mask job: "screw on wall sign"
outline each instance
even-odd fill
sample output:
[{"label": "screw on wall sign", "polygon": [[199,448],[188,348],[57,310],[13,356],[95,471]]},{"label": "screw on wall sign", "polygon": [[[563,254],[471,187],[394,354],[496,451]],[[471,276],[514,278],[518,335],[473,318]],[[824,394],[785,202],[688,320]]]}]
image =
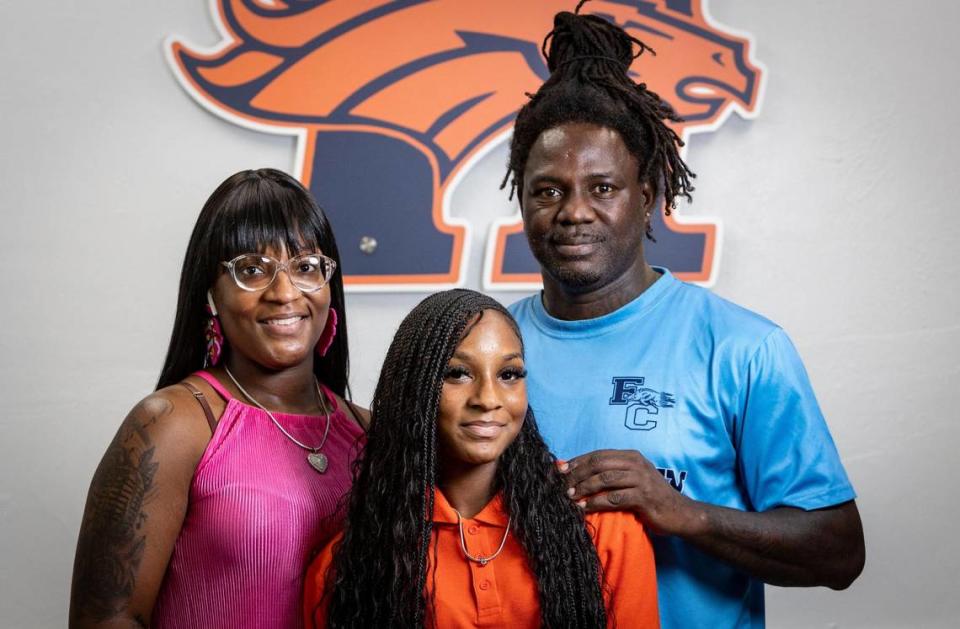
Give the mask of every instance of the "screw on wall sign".
[{"label": "screw on wall sign", "polygon": [[377,241],[375,238],[368,236],[363,236],[360,241],[359,247],[361,251],[365,254],[370,255],[376,251],[377,247]]}]

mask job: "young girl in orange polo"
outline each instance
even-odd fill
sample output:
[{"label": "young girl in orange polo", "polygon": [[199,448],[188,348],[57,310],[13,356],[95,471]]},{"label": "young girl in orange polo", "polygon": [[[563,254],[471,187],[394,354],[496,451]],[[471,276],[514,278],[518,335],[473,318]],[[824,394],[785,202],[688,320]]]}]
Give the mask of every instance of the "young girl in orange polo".
[{"label": "young girl in orange polo", "polygon": [[388,352],[374,398],[371,424],[362,461],[356,468],[345,531],[323,549],[310,568],[306,579],[305,612],[307,627],[658,627],[657,598],[652,548],[641,524],[630,513],[614,512],[586,516],[567,496],[565,483],[538,432],[526,398],[523,348],[514,320],[498,302],[472,291],[454,290],[427,297],[404,319]]}]

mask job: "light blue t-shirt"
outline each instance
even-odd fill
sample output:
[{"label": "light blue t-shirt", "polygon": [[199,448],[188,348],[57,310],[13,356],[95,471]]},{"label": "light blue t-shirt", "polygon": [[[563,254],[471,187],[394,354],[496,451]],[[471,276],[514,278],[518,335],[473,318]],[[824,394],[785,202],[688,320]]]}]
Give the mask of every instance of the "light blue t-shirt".
[{"label": "light blue t-shirt", "polygon": [[[695,500],[747,511],[762,511],[781,506],[815,509],[835,505],[855,498],[799,356],[783,330],[766,319],[695,286],[677,280],[666,269],[656,269],[664,275],[636,299],[608,315],[583,321],[563,321],[548,315],[538,294],[509,307],[519,323],[525,345],[529,399],[539,426],[551,450],[562,460],[598,449],[636,449],[652,462],[675,489]],[[763,584],[674,537],[654,537],[662,628],[764,627]]]}]

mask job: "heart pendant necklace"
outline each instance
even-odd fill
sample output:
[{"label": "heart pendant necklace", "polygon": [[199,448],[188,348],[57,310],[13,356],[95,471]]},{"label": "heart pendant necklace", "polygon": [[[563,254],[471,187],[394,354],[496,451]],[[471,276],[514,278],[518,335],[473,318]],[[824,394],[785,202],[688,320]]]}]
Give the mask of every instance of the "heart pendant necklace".
[{"label": "heart pendant necklace", "polygon": [[324,473],[327,469],[328,461],[327,457],[323,453],[316,451],[312,451],[307,457],[308,461],[313,468],[320,473]]},{"label": "heart pendant necklace", "polygon": [[279,430],[293,443],[309,452],[306,458],[311,467],[319,473],[324,473],[328,466],[328,457],[320,451],[328,437],[331,421],[331,414],[326,406],[324,393],[320,390],[319,383],[315,380],[316,389],[318,400],[326,418],[326,426],[323,436],[319,445],[315,447],[308,446],[295,438],[280,424],[273,414],[248,393],[240,384],[227,367],[223,365],[225,372],[240,392],[257,407],[264,411]]}]

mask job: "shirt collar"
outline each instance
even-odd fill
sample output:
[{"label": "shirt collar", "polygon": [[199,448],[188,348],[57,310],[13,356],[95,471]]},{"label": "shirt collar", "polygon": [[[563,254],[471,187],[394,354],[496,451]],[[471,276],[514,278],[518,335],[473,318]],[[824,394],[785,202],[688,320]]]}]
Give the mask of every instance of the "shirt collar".
[{"label": "shirt collar", "polygon": [[[485,524],[502,528],[506,527],[509,517],[503,505],[502,494],[498,492],[483,509],[472,518],[463,518],[468,521],[472,520]],[[434,507],[433,522],[443,524],[458,524],[457,513],[440,490],[436,488],[434,496]]]},{"label": "shirt collar", "polygon": [[663,297],[680,284],[667,268],[655,266],[651,267],[661,275],[658,279],[638,296],[616,310],[596,318],[579,320],[564,320],[558,319],[549,314],[543,304],[543,291],[531,298],[532,321],[539,330],[550,336],[561,338],[585,338],[605,334],[623,325],[634,325],[635,317],[642,316],[657,306]]}]

